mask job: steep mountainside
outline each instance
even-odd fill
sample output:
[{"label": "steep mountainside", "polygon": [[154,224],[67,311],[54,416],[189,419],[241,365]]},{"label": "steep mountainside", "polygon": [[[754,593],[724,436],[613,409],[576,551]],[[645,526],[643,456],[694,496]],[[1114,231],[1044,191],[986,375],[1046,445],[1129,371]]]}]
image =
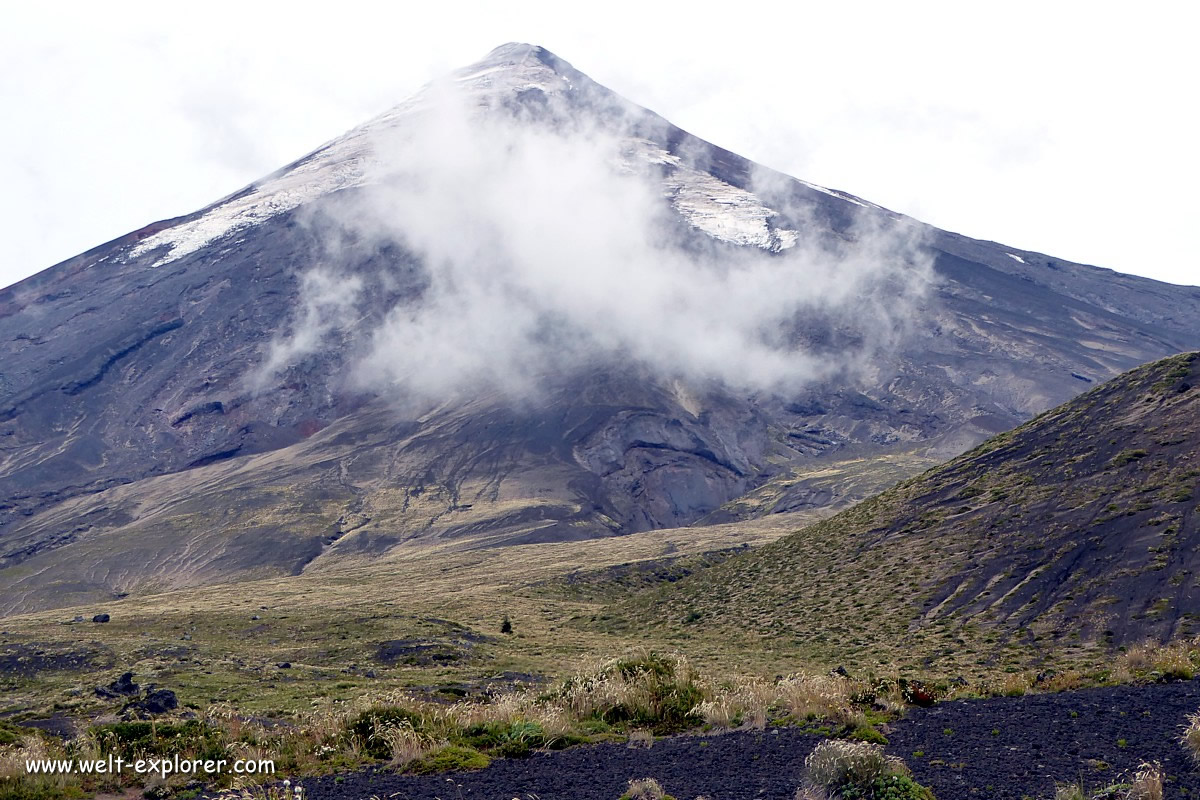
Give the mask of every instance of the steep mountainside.
[{"label": "steep mountainside", "polygon": [[[1139,363],[1200,345],[1200,289],[1171,286],[932,229],[853,196],[776,174],[695,137],[615,95],[542,48],[507,44],[451,81],[477,116],[550,131],[598,130],[621,141],[621,169],[652,185],[678,251],[702,254],[717,271],[754,256],[794,271],[791,255],[805,248],[851,255],[869,266],[895,260],[889,282],[858,284],[885,310],[893,296],[910,312],[868,348],[861,329],[813,308],[762,336],[836,365],[849,348],[860,354],[852,368],[816,370],[812,380],[774,393],[675,374],[620,356],[596,362],[518,402],[495,388],[443,393],[425,404],[398,403],[387,382],[363,382],[364,357],[382,328],[437,301],[428,249],[409,236],[375,237],[338,223],[375,206],[389,147],[404,152],[406,134],[428,129],[445,102],[435,86],[278,172],[194,214],[149,225],[0,291],[0,613],[264,574],[291,574],[437,537],[470,546],[591,537],[762,514],[836,508],[923,469]],[[579,197],[578,216],[609,214],[603,198]],[[930,267],[928,290],[907,290],[905,284],[920,264]],[[726,307],[698,311],[721,319],[745,304],[731,296]],[[313,286],[313,272],[335,267],[337,279]],[[906,243],[902,252],[869,249],[872,241]],[[339,291],[353,285],[362,289],[343,303]]]},{"label": "steep mountainside", "polygon": [[847,652],[889,649],[934,656],[914,643],[942,636],[949,657],[962,636],[1044,652],[1088,643],[1129,644],[1147,638],[1166,639],[1200,633],[1200,354],[1190,352],[1135,369],[967,453],[837,515],[632,604],[630,614],[661,619],[682,632],[692,625],[728,626]]}]

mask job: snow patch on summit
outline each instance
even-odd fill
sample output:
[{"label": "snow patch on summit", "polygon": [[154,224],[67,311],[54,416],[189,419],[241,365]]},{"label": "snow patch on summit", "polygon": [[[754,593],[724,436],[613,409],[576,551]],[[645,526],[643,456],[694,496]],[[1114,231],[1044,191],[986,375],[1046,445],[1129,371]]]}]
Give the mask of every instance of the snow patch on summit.
[{"label": "snow patch on summit", "polygon": [[168,251],[152,264],[156,267],[198,251],[216,239],[257,224],[294,209],[319,197],[361,182],[365,153],[345,152],[338,158],[314,158],[277,177],[268,179],[250,189],[237,194],[194,219],[161,231],[139,242],[129,253],[129,257],[137,257],[164,247]]},{"label": "snow patch on summit", "polygon": [[709,174],[686,166],[679,157],[671,154],[647,140],[631,140],[631,144],[641,162],[666,166],[663,182],[665,196],[690,225],[716,239],[744,246],[754,246],[773,251],[787,249],[796,243],[798,235],[795,231],[771,227],[769,221],[779,213],[764,205],[756,195],[733,186]]},{"label": "snow patch on summit", "polygon": [[[160,251],[154,268],[199,251],[213,241],[261,223],[339,190],[370,184],[376,161],[372,144],[378,132],[412,123],[415,116],[435,104],[436,85],[430,85],[367,123],[330,142],[287,169],[280,171],[212,206],[197,217],[158,232],[133,246],[125,258],[134,258]],[[757,196],[689,166],[653,142],[643,139],[628,139],[625,156],[633,161],[626,167],[653,165],[662,170],[663,193],[677,212],[694,228],[721,241],[777,252],[796,244],[798,232],[773,227],[770,222],[779,213],[763,204]],[[483,61],[453,74],[449,82],[484,107],[501,98],[535,89],[555,96],[577,90],[570,80],[533,56],[533,48],[523,45],[500,48]],[[808,184],[806,186],[863,207],[865,203],[834,191]]]}]

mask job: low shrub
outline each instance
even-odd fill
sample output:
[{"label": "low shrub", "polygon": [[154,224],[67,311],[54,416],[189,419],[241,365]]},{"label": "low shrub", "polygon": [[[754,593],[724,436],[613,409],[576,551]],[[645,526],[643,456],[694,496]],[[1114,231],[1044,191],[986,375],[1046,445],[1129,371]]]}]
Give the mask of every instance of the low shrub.
[{"label": "low shrub", "polygon": [[25,737],[19,743],[15,742],[0,746],[0,800],[72,800],[86,796],[89,792],[85,791],[77,775],[63,775],[29,774],[26,770],[26,761],[61,757],[62,753],[49,747],[47,742],[37,735],[33,734]]},{"label": "low shrub", "polygon": [[866,726],[860,726],[850,733],[848,738],[859,741],[882,745],[887,745],[889,741],[886,736],[874,727]]},{"label": "low shrub", "polygon": [[1111,678],[1119,683],[1171,680],[1190,680],[1200,672],[1200,640],[1179,640],[1163,646],[1151,640],[1130,646],[1117,657]]},{"label": "low shrub", "polygon": [[22,775],[0,777],[0,800],[76,800],[88,795],[77,782],[61,776]]},{"label": "low shrub", "polygon": [[355,716],[345,724],[345,735],[361,748],[363,753],[371,758],[382,759],[393,759],[393,751],[387,731],[406,729],[414,731],[424,731],[426,719],[419,713],[399,706],[375,706]]},{"label": "low shrub", "polygon": [[676,800],[672,796],[667,794],[659,782],[652,778],[643,778],[629,781],[628,789],[618,800]]},{"label": "low shrub", "polygon": [[0,747],[20,744],[23,739],[23,732],[16,726],[0,720]]},{"label": "low shrub", "polygon": [[867,742],[832,740],[819,744],[805,760],[807,783],[796,795],[801,799],[831,797],[843,800],[933,800],[933,795],[928,789],[913,781],[907,769],[899,759],[886,755],[881,746]]},{"label": "low shrub", "polygon": [[535,722],[525,721],[514,721],[507,724],[500,722],[479,723],[466,728],[462,735],[463,742],[472,747],[482,750],[494,751],[497,755],[505,757],[526,757],[535,749],[547,746],[550,743],[542,726]]},{"label": "low shrub", "polygon": [[486,755],[473,748],[459,745],[446,745],[408,764],[406,771],[418,774],[430,774],[453,771],[463,771],[483,769],[489,765],[492,760]]},{"label": "low shrub", "polygon": [[609,724],[629,724],[647,728],[656,734],[674,733],[693,726],[700,720],[695,710],[706,698],[698,676],[684,657],[643,651],[636,656],[604,662],[595,669],[570,678],[556,691],[546,697],[547,701],[559,707],[569,716],[577,718],[595,717]]},{"label": "low shrub", "polygon": [[841,790],[840,795],[841,800],[934,800],[932,792],[927,788],[915,782],[910,776],[896,774],[878,777],[869,785],[864,787],[848,786]]},{"label": "low shrub", "polygon": [[218,760],[227,757],[227,738],[222,727],[200,720],[190,720],[177,723],[137,722],[124,722],[93,726],[88,732],[98,745],[101,756],[115,755],[130,760],[137,758],[140,753],[152,753],[158,756],[178,756],[206,760]]}]

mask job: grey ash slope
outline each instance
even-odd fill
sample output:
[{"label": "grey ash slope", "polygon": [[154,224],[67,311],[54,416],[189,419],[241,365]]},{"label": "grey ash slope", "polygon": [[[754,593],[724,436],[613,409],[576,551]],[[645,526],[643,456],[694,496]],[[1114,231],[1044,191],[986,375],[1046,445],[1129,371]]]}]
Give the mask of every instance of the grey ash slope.
[{"label": "grey ash slope", "polygon": [[[449,541],[473,546],[598,536],[778,511],[817,510],[845,504],[959,452],[1136,364],[1200,345],[1200,288],[1175,287],[926,228],[938,285],[921,310],[911,337],[868,380],[811,386],[782,398],[674,384],[642,369],[600,368],[522,408],[488,394],[411,417],[381,397],[350,389],[345,375],[361,343],[345,332],[321,353],[294,363],[262,391],[250,392],[247,379],[261,364],[270,342],[296,315],[300,274],[326,254],[320,210],[354,199],[369,172],[371,133],[410,121],[419,96],[197,214],[153,224],[0,291],[0,607],[12,611],[264,574],[294,573],[400,546]],[[890,224],[901,217],[864,201],[767,171],[617,97],[544,49],[510,44],[459,74],[467,87],[493,99],[495,112],[621,118],[627,134],[678,160],[663,167],[663,180],[685,236],[706,248],[776,248],[782,231],[848,240],[864,218]],[[427,275],[419,258],[399,245],[349,241],[339,250],[340,269],[369,283],[358,312],[365,328],[421,294]],[[774,212],[759,229],[730,238],[678,200],[682,194],[727,215],[727,194]]]}]

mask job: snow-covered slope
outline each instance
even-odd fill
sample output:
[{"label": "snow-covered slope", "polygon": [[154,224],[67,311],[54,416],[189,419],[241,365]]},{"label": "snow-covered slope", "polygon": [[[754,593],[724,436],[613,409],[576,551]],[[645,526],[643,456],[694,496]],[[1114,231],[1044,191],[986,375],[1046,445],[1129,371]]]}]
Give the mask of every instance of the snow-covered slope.
[{"label": "snow-covered slope", "polygon": [[[156,267],[197,251],[216,240],[292,210],[341,189],[369,184],[379,177],[380,168],[375,146],[391,131],[422,123],[420,117],[439,103],[464,100],[484,109],[512,101],[524,92],[535,91],[555,100],[587,103],[621,108],[624,123],[649,119],[652,115],[602,88],[567,66],[553,67],[561,62],[543,60],[541,48],[523,44],[509,44],[496,49],[483,61],[452,76],[448,81],[427,87],[381,115],[326,144],[304,158],[217,203],[197,215],[146,238],[131,247],[125,257],[131,259],[157,251]],[[628,136],[624,150],[632,161],[628,166],[663,165],[662,189],[674,208],[695,228],[721,241],[773,250],[785,249],[796,242],[796,232],[775,227],[771,221],[779,215],[755,195],[693,167],[655,141]],[[858,206],[868,206],[857,198],[810,184],[804,185]]]}]

